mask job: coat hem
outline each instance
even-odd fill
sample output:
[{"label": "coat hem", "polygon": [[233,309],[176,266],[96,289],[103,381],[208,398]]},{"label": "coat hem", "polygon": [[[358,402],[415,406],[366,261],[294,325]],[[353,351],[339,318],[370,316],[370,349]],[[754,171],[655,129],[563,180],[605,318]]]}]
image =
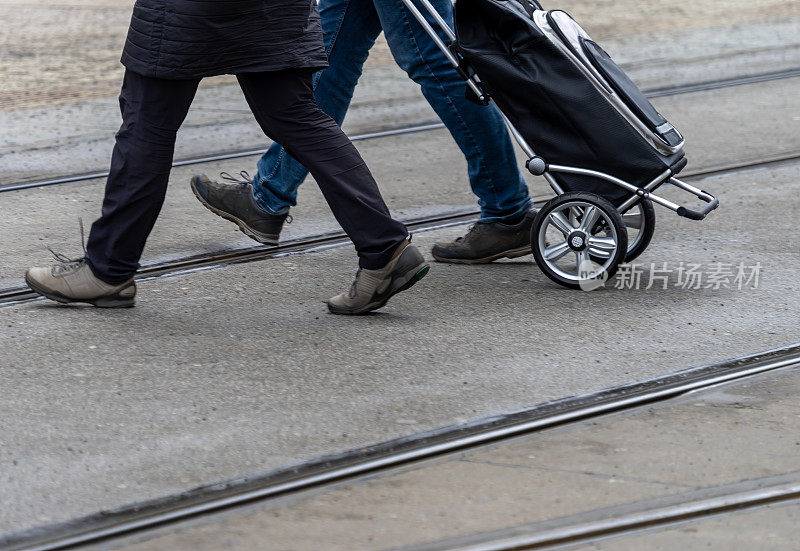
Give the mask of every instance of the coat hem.
[{"label": "coat hem", "polygon": [[313,71],[321,70],[328,67],[327,61],[319,60],[298,63],[288,60],[284,63],[262,63],[237,67],[230,67],[216,68],[203,71],[173,69],[162,66],[155,67],[151,64],[144,62],[123,53],[120,61],[126,69],[146,77],[168,80],[187,80],[198,79],[229,74],[234,75],[244,73],[270,72],[294,69],[307,69]]}]

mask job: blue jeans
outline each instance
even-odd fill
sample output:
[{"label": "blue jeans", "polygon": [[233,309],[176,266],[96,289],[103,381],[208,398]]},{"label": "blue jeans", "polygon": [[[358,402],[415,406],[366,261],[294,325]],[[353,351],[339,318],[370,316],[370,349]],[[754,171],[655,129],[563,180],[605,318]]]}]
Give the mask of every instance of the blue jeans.
[{"label": "blue jeans", "polygon": [[[421,87],[423,95],[451,133],[467,160],[471,187],[481,208],[481,221],[488,222],[515,218],[529,210],[532,204],[526,184],[519,170],[511,141],[502,119],[494,106],[482,107],[465,99],[465,84],[445,56],[400,0],[320,0],[319,5],[327,54],[330,66],[315,76],[315,96],[319,107],[341,126],[370,50],[382,30],[395,61]],[[254,179],[254,194],[259,205],[272,214],[282,214],[296,204],[298,188],[308,174],[307,168],[289,156],[277,142],[263,155],[258,164],[258,173]],[[452,5],[450,0],[431,0],[452,27]],[[426,15],[432,24],[434,18]]]}]

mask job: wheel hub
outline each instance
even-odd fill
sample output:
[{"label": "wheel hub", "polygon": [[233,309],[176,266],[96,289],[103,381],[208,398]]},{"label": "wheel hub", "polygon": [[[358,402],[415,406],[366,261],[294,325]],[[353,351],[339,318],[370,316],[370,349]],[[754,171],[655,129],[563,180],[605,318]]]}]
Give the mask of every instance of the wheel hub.
[{"label": "wheel hub", "polygon": [[587,236],[584,232],[580,231],[574,231],[568,236],[567,242],[570,248],[574,251],[580,252],[586,249],[588,245]]}]

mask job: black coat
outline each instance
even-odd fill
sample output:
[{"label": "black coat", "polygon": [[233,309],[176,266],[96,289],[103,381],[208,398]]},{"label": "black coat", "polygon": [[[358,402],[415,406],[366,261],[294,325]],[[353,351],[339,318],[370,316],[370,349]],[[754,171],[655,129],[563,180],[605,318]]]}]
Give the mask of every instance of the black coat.
[{"label": "black coat", "polygon": [[191,79],[223,74],[269,71],[293,68],[321,69],[327,65],[322,38],[321,23],[315,0],[137,0],[121,60],[128,69],[145,76],[167,79]]}]

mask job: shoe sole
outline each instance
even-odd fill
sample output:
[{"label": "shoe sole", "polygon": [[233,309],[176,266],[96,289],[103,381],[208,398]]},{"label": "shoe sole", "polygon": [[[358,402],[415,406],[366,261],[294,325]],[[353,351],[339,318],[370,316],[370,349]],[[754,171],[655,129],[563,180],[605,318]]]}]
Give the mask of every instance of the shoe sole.
[{"label": "shoe sole", "polygon": [[395,295],[411,288],[419,281],[426,276],[430,269],[430,265],[426,263],[401,276],[391,283],[397,287],[380,301],[376,302],[370,303],[358,309],[353,310],[337,308],[328,303],[328,309],[332,314],[343,315],[362,315],[381,308],[386,305],[389,299]]},{"label": "shoe sole", "polygon": [[191,181],[190,186],[195,196],[200,202],[204,206],[213,213],[222,218],[234,223],[238,226],[239,230],[250,238],[260,243],[268,245],[279,245],[279,236],[271,234],[265,234],[258,232],[250,227],[245,222],[231,214],[216,208],[207,202],[199,193],[196,188],[194,181]]},{"label": "shoe sole", "polygon": [[135,306],[135,296],[131,298],[119,298],[113,295],[109,295],[92,299],[74,299],[66,296],[54,291],[46,290],[35,283],[26,272],[25,279],[26,284],[36,293],[44,297],[59,303],[66,304],[84,303],[92,305],[99,308],[129,308]]},{"label": "shoe sole", "polygon": [[491,256],[477,259],[453,258],[441,257],[432,251],[432,255],[436,261],[441,263],[464,264],[486,264],[504,258],[513,259],[532,254],[531,246],[526,246],[521,248],[502,252]]}]

